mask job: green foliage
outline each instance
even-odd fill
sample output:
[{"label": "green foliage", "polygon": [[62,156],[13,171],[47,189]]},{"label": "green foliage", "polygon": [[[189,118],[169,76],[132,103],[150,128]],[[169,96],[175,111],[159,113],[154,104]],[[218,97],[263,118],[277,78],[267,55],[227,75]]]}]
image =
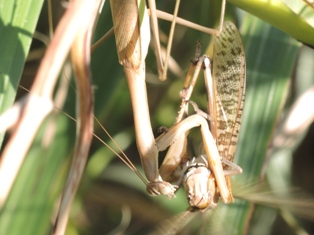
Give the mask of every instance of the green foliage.
[{"label": "green foliage", "polygon": [[[1,51],[0,60],[0,113],[4,112],[11,107],[14,101],[17,89],[29,50],[33,35],[38,19],[43,2],[43,0],[30,0],[26,1],[20,0],[15,1],[3,1],[0,5],[0,53]],[[0,145],[3,140],[4,133],[0,133]]]}]

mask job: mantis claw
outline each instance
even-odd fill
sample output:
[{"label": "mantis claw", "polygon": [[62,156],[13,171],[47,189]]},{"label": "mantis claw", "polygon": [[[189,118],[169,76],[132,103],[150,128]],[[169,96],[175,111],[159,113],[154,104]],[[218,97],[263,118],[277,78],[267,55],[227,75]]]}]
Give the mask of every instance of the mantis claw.
[{"label": "mantis claw", "polygon": [[177,185],[173,185],[167,182],[163,181],[156,181],[148,184],[146,189],[148,194],[152,196],[162,195],[166,195],[169,199],[177,197],[175,195],[175,193],[178,188],[178,186]]}]

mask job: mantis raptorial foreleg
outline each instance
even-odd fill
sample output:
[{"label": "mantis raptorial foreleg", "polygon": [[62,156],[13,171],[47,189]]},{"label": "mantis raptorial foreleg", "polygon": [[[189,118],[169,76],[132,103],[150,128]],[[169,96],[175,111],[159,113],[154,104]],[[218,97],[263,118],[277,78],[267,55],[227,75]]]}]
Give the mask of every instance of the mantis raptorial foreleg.
[{"label": "mantis raptorial foreleg", "polygon": [[[182,101],[175,124],[179,123],[185,118],[187,111],[187,104],[190,99],[193,90],[201,69],[203,65],[204,59],[203,57],[200,57],[200,42],[198,42],[196,49],[196,53],[195,58],[192,62],[189,68],[185,83],[182,91],[181,92],[181,97]],[[185,135],[180,136],[178,140],[174,144],[170,146],[169,150],[159,170],[161,175],[163,179],[168,180],[172,173],[179,165],[186,152],[187,137],[188,133],[185,133]]]},{"label": "mantis raptorial foreleg", "polygon": [[151,126],[147,98],[145,79],[145,59],[148,47],[150,30],[149,25],[149,21],[145,1],[140,1],[140,4],[136,1],[111,0],[111,4],[118,55],[120,63],[123,65],[129,86],[133,110],[137,144],[143,167],[147,178],[157,186],[158,193],[165,195],[169,197],[174,197],[175,187],[168,183],[163,181],[158,172],[158,152]]},{"label": "mantis raptorial foreleg", "polygon": [[197,114],[195,114],[184,119],[179,123],[175,125],[166,132],[156,139],[157,146],[160,151],[164,150],[170,145],[175,142],[177,138],[184,133],[195,127],[200,127],[205,150],[208,157],[208,163],[211,170],[212,170],[215,177],[216,181],[221,197],[225,203],[229,202],[229,191],[224,178],[223,168],[217,147],[215,141],[210,132],[207,122],[205,118]]}]

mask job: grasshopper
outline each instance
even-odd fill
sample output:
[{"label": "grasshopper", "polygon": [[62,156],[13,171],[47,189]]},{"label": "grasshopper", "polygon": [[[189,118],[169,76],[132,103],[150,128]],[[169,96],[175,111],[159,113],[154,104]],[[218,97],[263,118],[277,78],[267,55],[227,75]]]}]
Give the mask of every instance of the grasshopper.
[{"label": "grasshopper", "polygon": [[[210,59],[206,56],[199,57],[199,50],[197,47],[196,59],[193,61],[181,93],[182,99],[181,109],[176,120],[178,126],[188,125],[186,123],[196,123],[201,126],[202,133],[205,152],[207,156],[206,163],[201,165],[192,163],[188,168],[189,170],[185,180],[185,187],[188,195],[188,199],[190,206],[205,210],[210,204],[212,209],[216,203],[212,200],[219,197],[215,186],[217,184],[220,196],[225,203],[233,201],[230,182],[228,175],[237,174],[242,172],[241,168],[232,163],[235,154],[236,146],[244,104],[245,94],[245,60],[244,51],[239,33],[234,25],[230,22],[226,22],[222,33],[214,38],[213,73],[214,79],[212,79],[210,68]],[[204,66],[204,75],[208,99],[208,111],[210,119],[210,133],[208,126],[198,121],[200,115],[188,117],[184,119],[186,108],[200,71]],[[172,170],[177,167],[183,154],[177,155],[173,154],[171,148],[178,149],[179,146],[186,146],[180,143],[171,147],[163,163],[160,168],[160,172],[163,178],[168,178]],[[195,186],[196,183],[200,185],[206,185],[208,179],[208,187],[201,187]],[[194,67],[196,67],[193,77],[189,76]],[[164,135],[171,135],[172,128]],[[224,162],[224,166],[220,168],[220,162]],[[195,191],[195,189],[202,189],[201,192]],[[211,172],[205,171],[209,168]],[[214,178],[210,177],[212,172]],[[175,160],[173,156],[178,156]],[[186,151],[182,148],[181,152]],[[185,129],[189,130],[190,126]]]}]

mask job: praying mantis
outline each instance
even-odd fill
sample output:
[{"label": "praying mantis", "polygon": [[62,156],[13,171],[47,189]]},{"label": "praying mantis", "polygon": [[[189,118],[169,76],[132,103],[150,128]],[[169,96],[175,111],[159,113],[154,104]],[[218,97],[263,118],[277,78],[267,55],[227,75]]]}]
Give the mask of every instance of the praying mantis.
[{"label": "praying mantis", "polygon": [[[209,59],[205,57],[199,60],[196,74],[190,84],[186,84],[187,93],[186,97],[182,97],[183,103],[174,127],[169,129],[169,131],[155,140],[152,132],[148,110],[147,98],[145,83],[145,65],[144,61],[147,51],[149,37],[146,33],[149,29],[146,8],[142,0],[138,3],[126,1],[111,1],[111,7],[119,62],[123,65],[129,86],[133,110],[137,144],[145,174],[150,182],[146,190],[153,195],[164,195],[173,198],[177,187],[163,180],[158,170],[158,152],[164,150],[170,145],[169,154],[165,161],[176,156],[179,160],[171,168],[176,168],[181,157],[184,153],[187,134],[183,134],[193,127],[200,126],[208,161],[209,167],[213,172],[222,200],[226,203],[233,201],[229,180],[226,181],[223,172],[223,168],[219,154],[215,144],[215,139],[220,146],[227,145],[226,149],[220,149],[220,154],[223,153],[232,160],[234,155],[236,142],[241,120],[241,115],[244,105],[245,83],[245,61],[244,52],[240,37],[235,26],[228,22],[223,30],[222,23],[216,33],[217,39],[214,46],[219,51],[214,55],[217,59],[214,63],[214,73],[216,77],[223,76],[214,82],[211,80]],[[198,115],[189,117],[183,120],[183,114],[186,104],[190,97],[201,66],[205,63],[207,86],[209,105],[209,113],[215,121],[211,121],[211,130],[215,132],[212,139],[206,120]],[[224,111],[231,99],[235,99],[233,107],[236,111]],[[217,115],[221,115],[221,121],[226,123],[218,128]],[[221,96],[217,98],[215,89],[219,89]],[[222,18],[226,1],[222,2]],[[237,81],[235,83],[223,80],[233,80],[233,75]],[[165,166],[161,165],[161,171],[167,171]],[[130,35],[126,35],[126,28],[130,29]],[[216,130],[220,129],[225,129],[217,135]],[[121,17],[124,12],[130,12],[125,17]],[[223,133],[229,128],[226,138]],[[232,86],[223,88],[228,83]],[[226,46],[234,42],[236,45]],[[221,59],[226,55],[227,60]],[[233,115],[229,120],[228,115]],[[211,203],[206,201],[205,205]],[[153,19],[153,24],[157,23]],[[202,204],[202,208],[207,207]],[[186,82],[189,83],[189,77]]]}]

